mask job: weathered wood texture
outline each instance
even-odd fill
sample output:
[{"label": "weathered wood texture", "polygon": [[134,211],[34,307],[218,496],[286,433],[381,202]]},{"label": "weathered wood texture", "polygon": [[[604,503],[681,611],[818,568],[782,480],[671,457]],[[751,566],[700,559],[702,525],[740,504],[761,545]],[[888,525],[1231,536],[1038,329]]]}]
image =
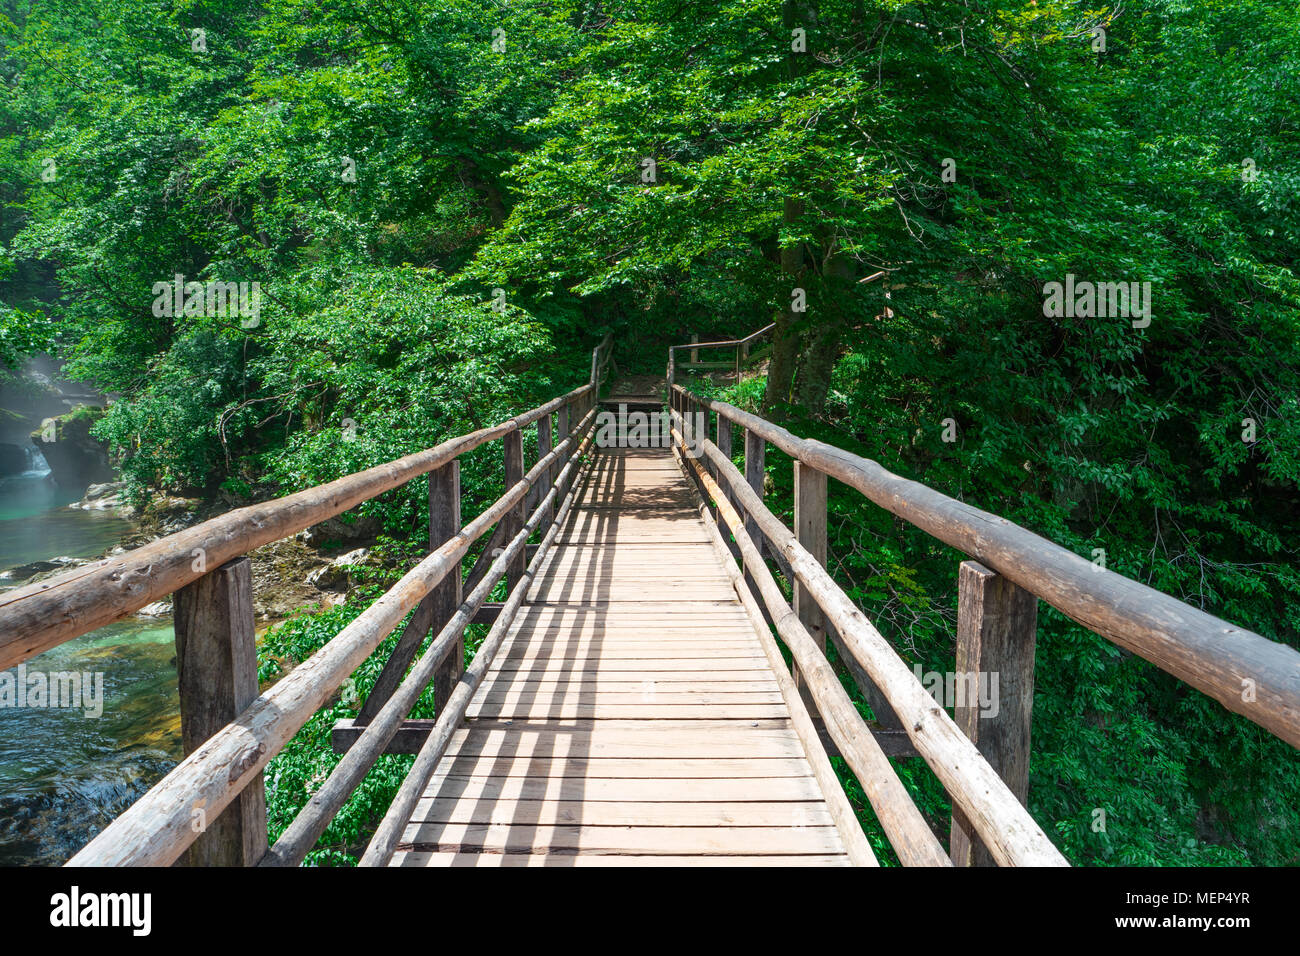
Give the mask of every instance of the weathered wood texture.
[{"label": "weathered wood texture", "polygon": [[[243,556],[220,566],[175,593],[174,618],[183,748],[190,755],[203,746],[209,738],[237,716],[259,693],[250,560]],[[200,833],[183,860],[188,866],[250,866],[267,850],[265,788],[260,776],[248,784],[224,811],[207,807],[203,801],[195,801],[191,808],[191,827]]]},{"label": "weathered wood texture", "polygon": [[[795,460],[793,464],[794,486],[794,531],[797,540],[819,564],[825,567],[827,559],[827,480],[825,475]],[[793,583],[793,609],[824,656],[826,645],[826,631],[824,618],[815,600],[803,584],[796,579]],[[806,694],[797,665],[793,669],[794,683]]]},{"label": "weathered wood texture", "polygon": [[236,719],[217,732],[202,749],[188,757],[68,862],[73,865],[155,865],[172,863],[194,839],[189,826],[190,804],[198,801],[215,812],[221,810],[258,775],[266,764],[433,587],[457,566],[471,543],[523,501],[530,484],[521,480],[448,542],[434,551],[320,650],[251,703]]},{"label": "weathered wood texture", "polygon": [[835,744],[856,775],[891,844],[904,865],[947,866],[950,861],[865,724],[825,658],[824,653],[786,602],[770,571],[758,556],[758,546],[742,531],[741,518],[699,461],[687,459],[737,537],[754,588],[798,667],[802,670],[810,708],[819,714]]},{"label": "weathered wood texture", "polygon": [[[1000,865],[1067,865],[1064,859],[1037,824],[946,713],[939,708],[890,645],[796,539],[765,506],[731,462],[722,457],[712,442],[704,442],[700,448],[729,483],[747,517],[754,518],[770,542],[778,542],[795,575],[808,589],[840,635],[848,652],[855,657],[901,716],[914,745],[963,810]],[[765,583],[754,554],[755,579],[761,588]],[[765,599],[770,612],[776,601]],[[797,654],[795,645],[787,638],[787,645]]]},{"label": "weathered wood texture", "polygon": [[[526,523],[507,544],[484,577],[452,615],[407,676],[338,763],[261,862],[265,866],[297,865],[304,859],[339,810],[389,744],[442,663],[452,642],[460,643],[465,628],[481,604],[505,574],[515,555],[524,550],[527,538],[544,521],[547,510],[570,484],[587,442],[583,443],[560,471],[556,487],[550,488]],[[422,756],[430,734],[446,735],[461,722],[468,693],[464,682],[477,683],[473,666],[453,688],[420,748]],[[501,631],[522,601],[522,591],[515,592],[501,609],[501,617],[493,626],[480,652],[490,658]],[[567,440],[538,462],[525,478],[531,482],[550,472],[550,462],[562,456],[574,439]],[[540,550],[555,537],[556,527],[549,527]],[[573,495],[565,496],[563,508],[569,508]],[[482,661],[476,657],[476,667],[481,671]],[[584,421],[589,424],[594,416],[589,415]]]},{"label": "weathered wood texture", "polygon": [[[599,454],[581,497],[558,537],[559,546],[542,559],[521,607],[468,707],[467,728],[451,735],[440,763],[403,828],[393,865],[466,864],[501,865],[501,854],[537,856],[544,865],[601,863],[609,858],[666,856],[681,862],[709,862],[723,855],[740,864],[809,858],[844,863],[849,858],[771,667],[696,509],[698,505],[667,450],[645,449]],[[512,788],[485,800],[480,786],[509,780]]]},{"label": "weathered wood texture", "polygon": [[[459,462],[454,462],[430,476],[429,498],[430,514],[430,548],[458,533],[461,527],[461,510]],[[432,629],[438,630],[450,620],[462,602],[462,569],[457,565],[426,597]],[[464,668],[464,640],[462,632],[456,638],[434,677],[434,696],[435,714],[440,714]],[[545,476],[533,487],[545,489],[541,481],[550,476]],[[548,443],[546,454],[551,450]]]},{"label": "weathered wood texture", "polygon": [[[504,454],[505,486],[509,487],[520,480],[524,473],[522,435],[517,431],[503,438]],[[508,541],[522,528],[525,518],[523,501],[522,500],[502,518],[503,540]],[[506,573],[507,590],[512,590],[522,578],[526,564],[526,557],[521,551],[512,562]]]},{"label": "weathered wood texture", "polygon": [[[420,603],[358,713],[357,722],[360,726],[368,723],[388,700],[403,678],[422,642],[432,629],[440,629],[460,603],[461,571],[458,565]],[[460,531],[459,462],[453,461],[429,474],[428,501],[430,517],[430,553]],[[458,676],[460,668],[455,666],[454,671]]]},{"label": "weathered wood texture", "polygon": [[787,454],[858,490],[876,504],[975,559],[1103,637],[1145,658],[1292,744],[1300,748],[1300,652],[1212,616],[1170,596],[1106,569],[1002,518],[946,496],[919,483],[891,473],[877,463],[821,442],[799,438],[785,429],[725,403],[704,399],[704,404],[747,430],[762,436]]},{"label": "weathered wood texture", "polygon": [[[539,459],[543,457],[550,452],[553,443],[552,426],[552,418],[548,415],[538,420],[536,424],[537,430],[537,454]],[[535,488],[535,497],[540,497],[552,483],[554,469],[550,469]],[[566,433],[561,432],[561,438]]]},{"label": "weathered wood texture", "polygon": [[[728,545],[733,543],[723,537],[720,527],[705,506],[701,512],[709,530],[717,555],[745,610],[774,675],[783,698],[790,712],[792,725],[803,742],[814,777],[826,801],[827,808],[839,831],[851,863],[862,866],[879,866],[878,861],[865,836],[823,746],[822,735],[825,731],[814,723],[811,713],[793,679],[786,669],[784,659],[757,601],[744,581],[743,572]],[[725,520],[727,516],[738,523],[736,512],[728,503],[714,505]],[[691,469],[678,453],[679,464],[685,473]],[[701,502],[711,500],[706,494]]]},{"label": "weathered wood texture", "polygon": [[[957,636],[955,721],[1023,805],[1027,805],[1037,607],[1037,599],[1002,576],[970,560],[959,565],[958,580],[959,603]],[[960,809],[954,809],[949,852],[956,866],[992,866],[996,864]]]},{"label": "weathered wood texture", "polygon": [[565,405],[584,401],[595,387],[586,385],[501,424],[452,439],[437,446],[286,497],[235,510],[116,557],[96,561],[41,582],[0,594],[0,669],[5,669],[52,647],[114,621],[164,597],[201,576],[194,559],[201,553],[211,568],[270,543],[295,534],[434,469],[483,444],[510,434]]}]

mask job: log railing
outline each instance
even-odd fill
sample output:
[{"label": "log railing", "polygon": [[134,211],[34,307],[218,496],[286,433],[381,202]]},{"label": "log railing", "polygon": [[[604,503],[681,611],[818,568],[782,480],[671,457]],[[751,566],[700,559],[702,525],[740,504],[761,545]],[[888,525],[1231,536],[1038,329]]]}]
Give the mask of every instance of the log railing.
[{"label": "log railing", "polygon": [[[575,480],[589,450],[600,387],[611,355],[609,336],[594,351],[588,384],[500,424],[298,494],[236,510],[132,551],[0,596],[0,669],[12,666],[173,593],[185,759],[69,861],[69,865],[169,865],[184,857],[193,865],[292,865],[300,862],[391,741],[430,681],[434,684],[438,717],[429,741],[444,740],[462,722],[468,700],[528,587],[527,552],[540,562],[574,498]],[[258,689],[248,551],[299,532],[426,473],[428,477],[431,553],[333,639],[262,694]],[[262,770],[297,732],[410,613],[410,620],[353,725],[361,732],[348,752],[277,842],[268,850]],[[459,456],[498,438],[504,442],[505,492],[490,507],[461,527]],[[463,669],[463,634],[468,624],[482,616],[487,598],[503,576],[510,593],[504,605],[491,609],[492,628],[468,671]],[[487,563],[462,596],[461,565],[467,551],[495,525],[496,533],[483,552]],[[524,472],[523,429],[537,427],[538,460]],[[423,655],[411,664],[429,632],[436,635]],[[535,551],[526,542],[537,532],[544,536]]]},{"label": "log railing", "polygon": [[[732,532],[726,546],[743,564],[745,579],[791,654],[793,676],[828,735],[859,780],[886,833],[903,863],[933,863],[938,845],[915,811],[881,751],[888,735],[862,721],[824,657],[825,641],[829,636],[884,727],[898,728],[945,786],[954,804],[949,858],[958,865],[1065,863],[1026,810],[1037,598],[1043,600],[1096,633],[1182,679],[1291,744],[1300,747],[1300,652],[1240,628],[1088,561],[1010,522],[888,472],[877,463],[821,442],[804,439],[749,412],[669,386],[674,448],[712,506],[719,530]],[[984,717],[969,696],[951,718],[825,570],[827,477],[843,482],[887,510],[975,559],[960,564],[956,667],[959,680],[997,672],[1000,706]],[[788,529],[763,503],[764,452],[768,442],[794,459],[795,530]],[[793,591],[792,608],[760,554],[771,556]],[[743,430],[744,473],[732,461],[733,426]]]},{"label": "log railing", "polygon": [[757,340],[768,334],[775,328],[775,322],[743,338],[708,342],[693,342],[670,347],[667,371],[667,381],[670,388],[676,384],[677,360],[677,352],[681,350],[690,350],[690,366],[698,362],[698,350],[702,349],[729,348],[734,349],[734,371],[738,381],[743,363],[749,358],[749,350]]}]

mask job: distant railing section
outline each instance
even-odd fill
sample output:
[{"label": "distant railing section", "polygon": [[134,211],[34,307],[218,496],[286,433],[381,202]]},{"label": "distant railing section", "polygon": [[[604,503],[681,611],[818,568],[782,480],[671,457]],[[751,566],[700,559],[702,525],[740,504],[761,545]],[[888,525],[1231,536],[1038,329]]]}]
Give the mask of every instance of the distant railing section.
[{"label": "distant railing section", "polygon": [[[299,864],[390,742],[430,682],[434,684],[437,718],[415,770],[440,756],[521,602],[533,570],[543,558],[574,501],[576,478],[591,447],[591,431],[611,347],[609,335],[593,351],[589,383],[505,422],[444,442],[440,445],[290,496],[234,511],[129,552],[0,596],[0,668],[7,668],[173,593],[185,759],[69,861],[69,865],[169,865],[184,857],[192,865],[290,865]],[[342,631],[263,694],[258,691],[249,551],[297,533],[425,473],[428,477],[431,553]],[[277,842],[268,849],[262,769],[410,613],[410,620],[353,725],[361,731],[344,757]],[[459,456],[497,438],[502,440],[506,492],[469,524],[461,525]],[[463,631],[474,620],[492,621],[491,628],[468,670],[463,665]],[[387,817],[363,862],[385,862],[392,852],[395,825]],[[496,531],[468,583],[462,581],[461,563],[470,547],[495,525]],[[524,471],[523,429],[536,425],[537,461]],[[503,577],[509,594],[504,604],[490,608],[485,601]],[[410,777],[393,806],[404,805],[414,784]],[[436,635],[419,660],[415,656],[431,631]],[[543,536],[535,549],[526,542],[536,532]]]},{"label": "distant railing section", "polygon": [[734,349],[734,361],[732,365],[737,380],[739,380],[744,363],[748,361],[753,344],[771,332],[775,327],[775,322],[743,338],[708,342],[695,341],[670,347],[667,370],[667,382],[670,389],[675,385],[678,368],[677,352],[685,350],[690,352],[689,363],[681,363],[685,368],[699,367],[698,350],[703,349],[728,348]]}]

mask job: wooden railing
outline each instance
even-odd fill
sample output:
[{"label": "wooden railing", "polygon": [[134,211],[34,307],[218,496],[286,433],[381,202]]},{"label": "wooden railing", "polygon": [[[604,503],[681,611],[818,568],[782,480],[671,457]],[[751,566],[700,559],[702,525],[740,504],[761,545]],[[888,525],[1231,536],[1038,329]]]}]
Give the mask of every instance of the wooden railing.
[{"label": "wooden railing", "polygon": [[[431,680],[435,686],[437,720],[393,808],[412,803],[416,777],[440,757],[525,594],[529,580],[574,501],[576,476],[589,448],[599,392],[610,357],[609,336],[593,352],[589,383],[512,419],[391,462],[284,498],[236,510],[133,551],[0,596],[0,669],[121,618],[173,592],[185,759],[69,861],[69,865],[169,865],[184,856],[195,865],[290,865],[299,864],[394,736]],[[341,632],[267,691],[258,691],[249,551],[299,532],[423,474],[428,474],[431,553]],[[344,757],[273,847],[268,848],[262,769],[412,611],[411,618],[353,725],[361,730]],[[461,527],[459,456],[497,438],[504,445],[505,492],[488,509]],[[386,863],[397,833],[393,810],[384,821],[363,862]],[[493,622],[469,669],[463,666],[463,633],[474,619]],[[472,545],[495,525],[496,531],[466,586],[462,584],[461,562]],[[538,460],[524,471],[523,429],[536,425]],[[504,604],[488,609],[485,601],[504,576],[509,594]],[[437,634],[420,659],[414,657],[431,630]],[[537,531],[543,535],[535,550],[526,542]]]},{"label": "wooden railing", "polygon": [[750,350],[754,343],[775,329],[775,322],[743,338],[708,342],[693,342],[670,347],[667,371],[667,381],[670,388],[675,385],[678,366],[677,351],[690,350],[690,361],[686,364],[687,368],[698,364],[698,350],[703,349],[729,348],[734,350],[734,371],[737,379],[739,379],[743,365],[749,358]]},{"label": "wooden railing", "polygon": [[[912,804],[885,756],[891,734],[903,734],[948,790],[954,806],[949,856],[957,865],[1065,863],[1026,810],[1037,598],[1042,599],[1087,628],[1173,674],[1292,744],[1300,747],[1300,653],[1094,564],[1015,524],[889,472],[875,462],[821,442],[804,439],[758,416],[669,385],[675,450],[712,504],[718,526],[732,532],[725,544],[742,563],[748,585],[791,653],[795,680],[824,722],[824,730],[854,772],[899,857],[906,864],[934,864],[943,851]],[[948,716],[897,653],[826,572],[827,477],[843,482],[887,510],[973,558],[958,568],[957,675],[999,674],[999,707],[984,717],[969,696]],[[763,503],[764,457],[768,442],[793,458],[795,512],[792,532]],[[824,656],[829,636],[879,720],[873,728],[861,718]],[[769,554],[794,593],[792,608],[762,557]],[[742,429],[744,475],[732,461],[733,426]]]}]

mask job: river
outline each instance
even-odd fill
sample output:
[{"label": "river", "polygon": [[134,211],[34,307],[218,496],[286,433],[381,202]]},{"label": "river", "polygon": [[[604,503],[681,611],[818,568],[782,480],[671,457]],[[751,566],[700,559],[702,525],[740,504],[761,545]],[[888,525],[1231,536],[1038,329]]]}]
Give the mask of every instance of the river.
[{"label": "river", "polygon": [[[27,673],[76,672],[102,676],[102,715],[88,717],[86,708],[0,707],[0,865],[56,865],[62,863],[166,773],[181,757],[178,696],[171,620],[129,618],[59,646],[26,662]],[[31,471],[0,480],[0,569],[59,556],[93,558],[118,543],[130,524],[108,511],[88,511],[67,507],[78,495],[62,492],[50,482],[39,460]]]}]

